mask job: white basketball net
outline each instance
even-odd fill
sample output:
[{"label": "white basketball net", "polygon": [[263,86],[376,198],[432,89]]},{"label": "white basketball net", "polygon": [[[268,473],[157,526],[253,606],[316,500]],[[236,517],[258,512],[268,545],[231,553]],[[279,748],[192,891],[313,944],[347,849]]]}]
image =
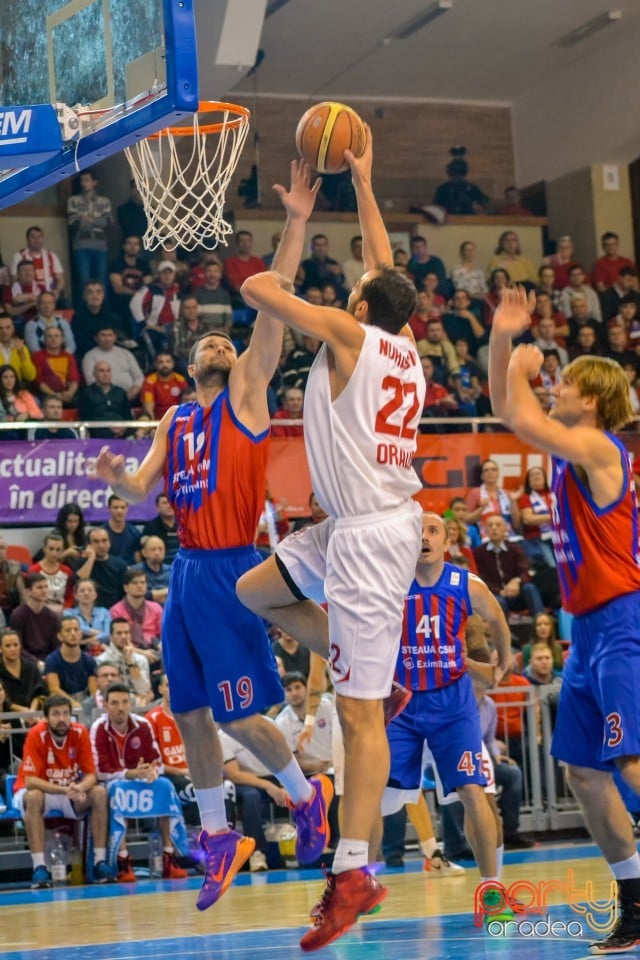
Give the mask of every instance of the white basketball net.
[{"label": "white basketball net", "polygon": [[249,118],[223,109],[222,128],[219,132],[207,133],[200,128],[207,126],[207,120],[197,114],[191,119],[192,127],[165,129],[158,137],[142,140],[125,150],[148,220],[148,228],[142,240],[147,251],[163,248],[169,251],[179,246],[189,250],[202,246],[211,248],[220,243],[227,245],[227,237],[233,229],[223,218],[226,191],[249,132]]}]

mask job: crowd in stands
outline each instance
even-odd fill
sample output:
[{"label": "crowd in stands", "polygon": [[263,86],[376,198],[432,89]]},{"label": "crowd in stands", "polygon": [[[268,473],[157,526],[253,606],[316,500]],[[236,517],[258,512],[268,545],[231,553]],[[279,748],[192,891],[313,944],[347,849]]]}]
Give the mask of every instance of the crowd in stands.
[{"label": "crowd in stands", "polygon": [[[245,278],[269,267],[274,253],[257,256],[250,231],[237,231],[234,252],[223,262],[215,251],[199,251],[191,261],[164,249],[153,259],[142,247],[146,216],[133,182],[129,200],[113,213],[110,200],[98,192],[99,185],[93,170],[80,173],[78,192],[69,197],[67,211],[73,277],[64,276],[59,251],[48,250],[43,230],[35,224],[27,230],[25,246],[10,255],[7,266],[0,265],[0,421],[160,419],[170,404],[194,398],[187,368],[190,347],[207,329],[228,332],[241,352],[247,345],[254,316],[238,292]],[[522,250],[516,229],[505,229],[497,238],[495,252],[488,264],[479,264],[473,241],[461,243],[458,263],[446,265],[419,234],[411,238],[409,251],[395,250],[394,267],[414,280],[419,304],[410,321],[428,382],[424,418],[491,416],[487,385],[488,337],[502,287],[518,282],[536,291],[537,301],[531,329],[523,339],[538,344],[546,356],[535,390],[545,409],[553,404],[552,390],[568,360],[585,354],[604,355],[621,362],[630,378],[634,409],[640,409],[637,381],[638,346],[640,342],[640,288],[635,264],[620,253],[618,236],[609,230],[601,238],[603,254],[590,268],[577,262],[570,236],[559,237],[555,252],[536,265]],[[362,239],[352,237],[349,258],[341,264],[331,256],[330,238],[320,232],[311,238],[310,255],[302,261],[296,280],[297,293],[312,303],[343,306],[362,269]],[[270,412],[275,419],[301,420],[307,375],[320,343],[286,330],[280,363],[269,390]],[[447,190],[469,202],[466,180],[456,173]],[[109,262],[108,249],[118,222],[122,239],[119,256]],[[95,437],[133,435],[133,429],[95,428]],[[277,436],[301,436],[301,425],[277,426]],[[515,217],[524,214],[516,193],[504,201]],[[451,427],[424,424],[423,432],[444,431]],[[475,213],[482,207],[482,196],[472,195]],[[0,431],[0,438],[15,439],[21,433]],[[54,436],[67,435],[74,427],[60,427]],[[49,434],[35,430],[35,440]],[[465,163],[458,157],[449,166]]]}]

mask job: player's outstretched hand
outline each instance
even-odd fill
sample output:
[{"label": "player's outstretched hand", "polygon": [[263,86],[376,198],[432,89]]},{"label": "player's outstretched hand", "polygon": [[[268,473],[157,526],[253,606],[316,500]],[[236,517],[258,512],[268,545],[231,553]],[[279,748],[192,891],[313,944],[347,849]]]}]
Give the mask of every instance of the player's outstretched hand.
[{"label": "player's outstretched hand", "polygon": [[535,380],[539,373],[544,359],[542,351],[538,347],[533,344],[520,344],[514,351],[511,356],[509,366],[516,369],[525,375],[529,381]]},{"label": "player's outstretched hand", "polygon": [[507,333],[513,338],[521,336],[531,325],[531,316],[536,304],[535,295],[532,291],[528,293],[523,286],[516,286],[501,289],[501,301],[495,312],[492,325],[496,332]]},{"label": "player's outstretched hand", "polygon": [[100,478],[112,486],[121,480],[125,472],[125,461],[124,456],[115,454],[111,452],[108,446],[104,446],[96,459],[92,470],[88,470],[88,476],[94,478]]},{"label": "player's outstretched hand", "polygon": [[366,141],[364,150],[361,156],[357,157],[348,149],[344,151],[344,156],[350,167],[352,174],[354,185],[359,181],[371,182],[371,175],[373,159],[372,138],[372,133],[368,124],[364,124],[366,131]]},{"label": "player's outstretched hand", "polygon": [[302,160],[293,160],[290,165],[291,173],[291,185],[288,192],[282,184],[275,184],[273,188],[278,194],[287,214],[290,219],[301,219],[308,220],[314,207],[317,194],[323,181],[318,177],[311,185],[311,167]]}]

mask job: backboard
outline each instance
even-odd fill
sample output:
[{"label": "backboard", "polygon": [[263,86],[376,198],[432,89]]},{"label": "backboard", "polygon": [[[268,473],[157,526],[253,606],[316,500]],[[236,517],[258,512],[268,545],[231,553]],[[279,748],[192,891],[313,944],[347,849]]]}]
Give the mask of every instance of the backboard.
[{"label": "backboard", "polygon": [[[0,209],[16,203],[121,150],[127,146],[196,112],[199,101],[194,0],[18,0],[0,0],[0,123]],[[40,105],[65,104],[80,120],[78,137],[69,126],[58,141],[48,133],[41,134],[36,120],[43,116],[50,121],[51,110],[32,110],[32,130],[25,114],[9,108]],[[20,122],[29,142],[19,166],[8,154],[8,144]]]}]

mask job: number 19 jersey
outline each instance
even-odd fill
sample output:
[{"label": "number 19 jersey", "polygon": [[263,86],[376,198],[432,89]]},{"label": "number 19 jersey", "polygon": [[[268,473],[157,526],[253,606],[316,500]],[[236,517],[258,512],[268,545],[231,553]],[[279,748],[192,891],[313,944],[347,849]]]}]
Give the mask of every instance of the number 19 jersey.
[{"label": "number 19 jersey", "polygon": [[425,381],[415,344],[407,337],[392,335],[373,325],[360,324],[365,336],[355,368],[342,393],[332,402],[329,374],[329,355],[325,344],[321,348],[312,366],[305,394],[305,442],[314,492],[324,509],[334,518],[358,516],[397,507],[420,489],[421,485],[411,465],[416,448],[417,429],[424,405]]}]

